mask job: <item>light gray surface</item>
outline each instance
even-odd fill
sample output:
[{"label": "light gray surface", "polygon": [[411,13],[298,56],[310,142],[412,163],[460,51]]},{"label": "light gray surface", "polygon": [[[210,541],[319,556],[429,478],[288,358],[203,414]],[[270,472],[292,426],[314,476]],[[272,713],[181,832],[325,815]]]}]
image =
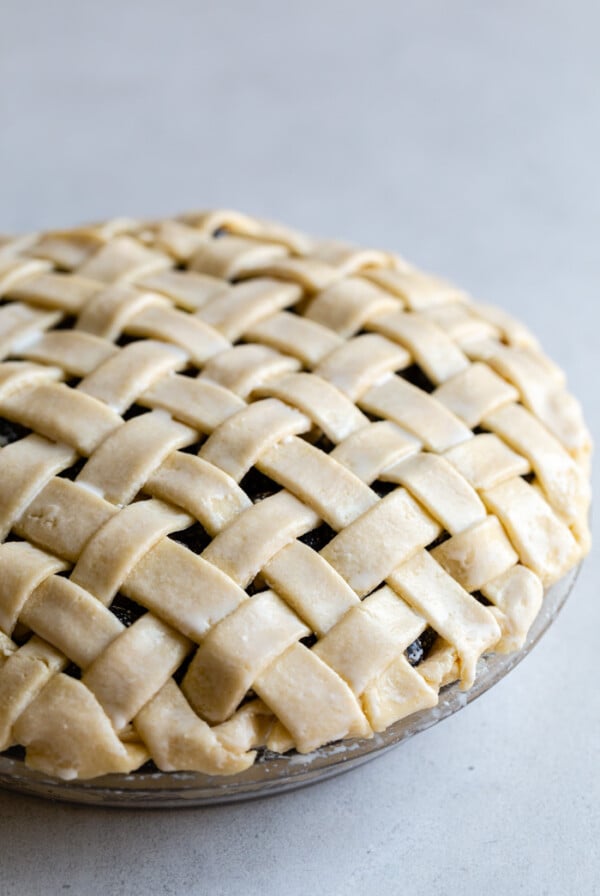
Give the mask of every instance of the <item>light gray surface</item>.
[{"label": "light gray surface", "polygon": [[[312,231],[390,247],[520,315],[536,330],[549,353],[565,366],[594,430],[600,424],[598,345],[599,226],[598,5],[584,2],[391,2],[247,3],[156,2],[50,3],[5,0],[0,9],[0,231],[62,225],[115,214],[152,215],[194,207],[227,205],[278,218]],[[525,663],[488,695],[458,715],[358,771],[295,794],[221,809],[137,813],[78,809],[0,793],[0,893],[4,896],[71,893],[152,894],[392,894],[593,894],[599,892],[600,718],[598,694],[598,556],[591,557],[559,621]]]}]

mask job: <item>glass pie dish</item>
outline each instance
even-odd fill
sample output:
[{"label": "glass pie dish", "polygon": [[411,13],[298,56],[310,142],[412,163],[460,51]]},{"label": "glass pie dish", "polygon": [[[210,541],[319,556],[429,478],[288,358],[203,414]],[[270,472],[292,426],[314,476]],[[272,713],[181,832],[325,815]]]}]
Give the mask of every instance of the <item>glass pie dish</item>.
[{"label": "glass pie dish", "polygon": [[480,658],[475,683],[469,691],[461,691],[458,682],[441,689],[438,705],[405,718],[368,740],[358,739],[327,745],[307,755],[292,752],[282,757],[264,751],[253,766],[240,774],[229,777],[210,776],[197,773],[138,772],[125,775],[114,774],[88,781],[65,782],[28,768],[20,758],[5,754],[0,757],[0,786],[30,795],[80,804],[129,808],[167,808],[214,805],[272,795],[292,790],[345,772],[381,755],[388,750],[458,711],[505,677],[531,650],[554,621],[570,593],[579,572],[579,565],[548,589],[542,607],[529,632],[526,642],[520,650],[510,654],[489,654]]},{"label": "glass pie dish", "polygon": [[567,577],[589,551],[590,434],[563,372],[522,323],[390,252],[316,237],[232,211],[214,209],[147,221],[119,218],[78,228],[0,239],[0,783],[66,800],[148,806],[215,802],[273,793],[349,769],[458,709],[503,676],[529,649],[569,589]]}]

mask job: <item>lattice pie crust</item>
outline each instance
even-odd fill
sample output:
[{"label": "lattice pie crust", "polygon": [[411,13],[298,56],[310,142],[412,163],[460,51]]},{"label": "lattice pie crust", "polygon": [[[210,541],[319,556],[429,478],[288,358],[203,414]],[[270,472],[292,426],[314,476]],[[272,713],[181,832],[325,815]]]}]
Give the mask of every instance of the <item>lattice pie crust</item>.
[{"label": "lattice pie crust", "polygon": [[578,405],[565,389],[564,376],[522,325],[389,253],[308,238],[288,228],[219,210],[150,223],[131,220],[0,241],[0,415],[4,421],[0,464],[0,751],[20,744],[30,766],[66,779],[135,770],[150,759],[161,769],[235,775],[254,762],[256,748],[308,752],[337,739],[368,737],[407,715],[436,704],[440,687],[458,678],[468,689],[484,651],[515,651],[522,643],[548,587],[588,551],[589,439]]}]

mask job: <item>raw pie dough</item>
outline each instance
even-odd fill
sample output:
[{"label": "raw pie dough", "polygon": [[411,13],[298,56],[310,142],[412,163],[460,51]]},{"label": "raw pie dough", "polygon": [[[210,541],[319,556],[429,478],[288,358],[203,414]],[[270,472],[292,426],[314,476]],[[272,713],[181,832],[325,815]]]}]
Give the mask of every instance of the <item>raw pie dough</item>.
[{"label": "raw pie dough", "polygon": [[370,737],[405,716],[436,704],[440,687],[458,678],[469,688],[483,652],[518,650],[541,605],[544,590],[580,561],[588,549],[589,438],[577,403],[565,388],[564,377],[521,324],[388,253],[317,239],[233,212],[218,211],[153,222],[118,219],[92,227],[0,240],[0,416],[4,421],[0,467],[0,751],[21,744],[29,766],[66,779],[130,772],[152,759],[158,769],[233,775],[253,764],[256,747],[306,753],[337,739]]}]

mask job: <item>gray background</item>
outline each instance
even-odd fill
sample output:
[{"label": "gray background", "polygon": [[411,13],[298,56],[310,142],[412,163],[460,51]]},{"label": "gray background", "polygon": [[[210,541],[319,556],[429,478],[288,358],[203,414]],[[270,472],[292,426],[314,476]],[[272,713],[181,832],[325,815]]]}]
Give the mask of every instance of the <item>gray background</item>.
[{"label": "gray background", "polygon": [[[593,429],[598,422],[599,153],[599,6],[593,2],[302,2],[79,2],[2,0],[0,15],[0,231],[56,226],[117,214],[152,215],[221,204],[286,221],[310,231],[396,249],[415,262],[453,278],[479,297],[503,305],[533,326],[550,354],[566,367]],[[2,895],[78,893],[341,894],[591,894],[598,893],[600,827],[598,657],[598,559],[592,556],[559,620],[532,655],[499,686],[465,711],[358,771],[292,795],[208,811],[120,812],[67,807],[0,794],[0,891]]]}]

